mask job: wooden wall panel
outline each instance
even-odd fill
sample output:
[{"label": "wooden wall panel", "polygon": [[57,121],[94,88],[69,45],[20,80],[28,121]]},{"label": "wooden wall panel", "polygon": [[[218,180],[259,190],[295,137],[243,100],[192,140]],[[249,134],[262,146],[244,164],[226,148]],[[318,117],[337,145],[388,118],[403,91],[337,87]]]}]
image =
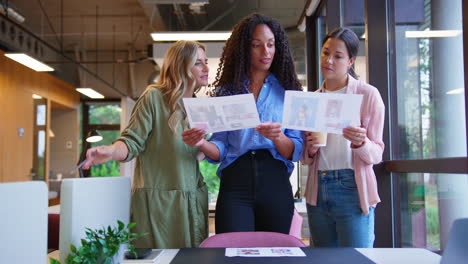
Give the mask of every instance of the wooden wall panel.
[{"label": "wooden wall panel", "polygon": [[[0,104],[3,108],[0,112],[0,182],[23,181],[30,180],[30,170],[32,166],[33,148],[33,126],[34,114],[32,94],[35,93],[60,104],[74,109],[78,109],[79,103],[79,95],[72,86],[62,81],[47,73],[40,73],[32,70],[3,56],[4,52],[0,50]],[[25,132],[23,137],[18,136],[18,128],[23,128]]]}]

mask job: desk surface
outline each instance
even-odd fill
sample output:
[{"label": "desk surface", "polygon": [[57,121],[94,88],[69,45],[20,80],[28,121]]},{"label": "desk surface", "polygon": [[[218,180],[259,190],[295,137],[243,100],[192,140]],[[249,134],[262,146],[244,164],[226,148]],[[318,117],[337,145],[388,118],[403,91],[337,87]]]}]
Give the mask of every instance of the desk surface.
[{"label": "desk surface", "polygon": [[[395,264],[393,263],[406,264],[422,263],[427,264],[439,264],[441,256],[425,249],[415,248],[378,248],[362,249],[360,247],[357,251],[375,263],[384,264]],[[170,264],[171,262],[176,256],[179,250],[177,249],[165,249],[155,263],[156,264]],[[212,252],[219,253],[222,251],[224,255],[224,249],[194,249],[200,252],[201,255],[212,254]],[[330,254],[336,255],[344,249],[337,248],[335,249],[331,249]],[[318,250],[313,248],[303,248],[306,254],[313,254],[314,250]],[[58,258],[58,251],[54,251],[49,254],[48,257]],[[244,257],[229,258],[231,259],[235,259],[237,263],[242,263],[242,259],[247,259]],[[205,258],[203,262],[207,264],[215,263]],[[296,257],[290,257],[288,262],[295,263],[292,260]],[[285,258],[270,258],[280,260]],[[215,261],[215,258],[210,259]]]}]

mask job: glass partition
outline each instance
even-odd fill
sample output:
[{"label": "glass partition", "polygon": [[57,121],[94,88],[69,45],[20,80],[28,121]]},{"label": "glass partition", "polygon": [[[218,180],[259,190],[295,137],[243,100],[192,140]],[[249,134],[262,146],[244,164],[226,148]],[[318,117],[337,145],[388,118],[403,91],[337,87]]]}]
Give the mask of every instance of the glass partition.
[{"label": "glass partition", "polygon": [[468,198],[468,175],[464,174],[442,174],[420,173],[408,173],[406,174],[398,174],[400,181],[401,228],[402,242],[402,247],[413,247],[428,248],[434,250],[440,250],[447,239],[447,235],[454,219],[461,217],[468,217],[468,207],[461,205],[465,204]]},{"label": "glass partition", "polygon": [[462,21],[461,0],[450,1],[434,0],[395,0],[395,14],[396,26],[395,30],[396,48],[396,83],[398,103],[398,123],[399,143],[397,147],[397,159],[417,159],[440,158],[466,156],[464,84]]}]

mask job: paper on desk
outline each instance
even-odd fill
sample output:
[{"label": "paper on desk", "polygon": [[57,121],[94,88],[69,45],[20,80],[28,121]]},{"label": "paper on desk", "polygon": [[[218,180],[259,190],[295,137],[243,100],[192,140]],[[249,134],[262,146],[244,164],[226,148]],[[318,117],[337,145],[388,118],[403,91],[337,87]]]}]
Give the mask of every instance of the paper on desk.
[{"label": "paper on desk", "polygon": [[323,132],[342,134],[342,129],[348,126],[360,126],[360,112],[363,96],[362,94],[346,94],[326,93],[291,91],[286,91],[283,112],[283,122],[282,126],[286,128],[308,131]]},{"label": "paper on desk", "polygon": [[298,247],[270,247],[266,248],[259,247],[261,248],[226,248],[225,255],[227,257],[306,257],[305,253]]},{"label": "paper on desk", "polygon": [[244,94],[242,95],[238,95],[218,97],[208,98],[183,98],[184,106],[186,110],[190,126],[203,129],[208,133],[236,130],[240,129],[256,127],[260,124],[260,121],[254,98],[252,94]]}]

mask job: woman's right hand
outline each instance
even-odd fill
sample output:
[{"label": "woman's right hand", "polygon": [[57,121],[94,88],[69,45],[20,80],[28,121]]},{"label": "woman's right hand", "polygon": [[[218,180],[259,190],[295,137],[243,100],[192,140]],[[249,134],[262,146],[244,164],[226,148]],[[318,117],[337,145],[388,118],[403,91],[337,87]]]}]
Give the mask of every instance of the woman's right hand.
[{"label": "woman's right hand", "polygon": [[205,133],[206,133],[203,129],[195,128],[190,128],[192,129],[185,130],[182,134],[182,139],[187,145],[192,146],[199,147],[205,143],[206,141],[204,138]]},{"label": "woman's right hand", "polygon": [[115,149],[114,146],[96,146],[98,147],[91,148],[87,150],[86,158],[86,162],[83,164],[82,168],[85,169],[89,169],[89,167],[96,164],[100,164],[105,163],[111,160]]},{"label": "woman's right hand", "polygon": [[309,156],[311,157],[315,155],[320,147],[316,146],[313,145],[318,144],[319,144],[318,137],[313,135],[312,132],[305,131],[307,132],[304,132],[306,144],[306,148],[309,152]]}]

